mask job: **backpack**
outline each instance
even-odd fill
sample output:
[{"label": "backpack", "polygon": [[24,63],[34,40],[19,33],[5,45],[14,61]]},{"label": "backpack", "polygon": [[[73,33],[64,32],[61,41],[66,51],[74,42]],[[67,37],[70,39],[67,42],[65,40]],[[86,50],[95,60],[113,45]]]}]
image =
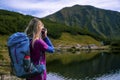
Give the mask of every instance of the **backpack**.
[{"label": "backpack", "polygon": [[12,73],[16,76],[20,78],[27,78],[31,76],[33,76],[37,74],[42,74],[42,73],[45,69],[45,65],[41,64],[35,65],[31,62],[30,53],[30,41],[28,37],[25,33],[19,32],[12,34],[8,39],[8,40],[7,44],[10,58],[11,61]]}]

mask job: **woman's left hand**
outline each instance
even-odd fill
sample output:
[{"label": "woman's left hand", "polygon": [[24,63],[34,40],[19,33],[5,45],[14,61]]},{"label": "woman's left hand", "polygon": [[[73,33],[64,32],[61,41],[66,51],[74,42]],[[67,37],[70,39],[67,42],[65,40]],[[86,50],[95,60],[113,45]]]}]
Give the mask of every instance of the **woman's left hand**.
[{"label": "woman's left hand", "polygon": [[48,29],[44,30],[44,34],[42,34],[42,37],[43,39],[47,37],[47,30]]}]

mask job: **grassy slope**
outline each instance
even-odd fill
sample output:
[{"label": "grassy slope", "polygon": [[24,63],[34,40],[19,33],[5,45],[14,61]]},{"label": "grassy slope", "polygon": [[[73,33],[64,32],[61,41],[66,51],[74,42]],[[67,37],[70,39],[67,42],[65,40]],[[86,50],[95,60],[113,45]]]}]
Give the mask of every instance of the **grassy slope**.
[{"label": "grassy slope", "polygon": [[[58,39],[51,39],[53,44],[54,44],[55,47],[61,46],[60,45],[64,47],[65,46],[73,46],[77,44],[83,45],[90,44],[95,44],[99,46],[100,44],[101,43],[97,41],[93,38],[89,36],[85,35],[72,35],[68,33],[63,33],[61,37]],[[1,34],[0,37],[0,53],[1,59],[3,55],[4,60],[8,60],[6,61],[10,60],[8,59],[8,55],[7,46],[6,47],[7,43],[8,36],[6,35],[2,36]]]},{"label": "grassy slope", "polygon": [[[101,43],[97,41],[93,38],[89,36],[85,35],[72,35],[68,33],[62,33],[62,36],[58,39],[51,39],[54,45],[55,47],[56,45],[56,47],[60,45],[65,46],[72,46],[78,44],[82,45],[91,44],[95,44],[99,46],[100,44]],[[8,37],[7,35],[4,36],[0,35],[0,50],[6,50],[6,46]]]},{"label": "grassy slope", "polygon": [[82,45],[91,44],[95,44],[99,46],[100,44],[101,43],[97,41],[93,38],[89,36],[85,35],[72,35],[68,33],[63,33],[61,37],[59,39],[55,40],[52,39],[53,44],[57,47],[58,46],[72,46],[78,44]]}]

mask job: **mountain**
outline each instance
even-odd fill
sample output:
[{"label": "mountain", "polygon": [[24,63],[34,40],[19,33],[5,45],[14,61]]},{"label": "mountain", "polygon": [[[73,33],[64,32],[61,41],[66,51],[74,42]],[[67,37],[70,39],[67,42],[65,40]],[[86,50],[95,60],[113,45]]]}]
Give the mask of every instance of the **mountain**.
[{"label": "mountain", "polygon": [[[97,40],[96,39],[97,36],[90,35],[90,32],[89,34],[85,32],[80,29],[78,28],[80,27],[73,27],[67,26],[64,24],[57,23],[44,18],[45,19],[41,18],[43,19],[39,19],[44,23],[45,28],[46,27],[48,31],[48,36],[52,39],[52,43],[53,42],[55,46],[60,46],[61,44],[62,48],[64,46],[72,46],[78,44],[83,44],[81,45],[85,44],[83,45],[93,44],[100,45],[100,42]],[[6,49],[7,44],[6,43],[7,40],[9,36],[10,35],[16,32],[23,32],[31,19],[34,17],[29,15],[25,15],[15,12],[11,11],[3,10],[0,9],[0,50],[2,50]]]},{"label": "mountain", "polygon": [[[0,35],[9,35],[16,32],[23,32],[27,26],[29,22],[34,16],[26,15],[21,14],[16,12],[4,10],[0,9]],[[74,27],[75,28],[71,28],[63,24],[57,23],[46,19],[38,18],[39,19],[43,22],[45,26],[48,30],[49,33],[48,34],[49,36],[55,39],[56,39],[60,38],[63,32],[66,32],[71,34],[75,34],[79,33],[80,30],[79,29]]]},{"label": "mountain", "polygon": [[91,6],[88,5],[84,6],[79,5],[75,5],[71,7],[66,7],[55,13],[44,18],[47,19],[48,19],[52,21],[64,24],[70,26],[77,26],[84,30],[89,31],[89,32],[97,35],[98,36],[100,36],[104,38],[108,38],[111,39],[116,38],[120,38],[120,12],[107,10],[101,9]]}]

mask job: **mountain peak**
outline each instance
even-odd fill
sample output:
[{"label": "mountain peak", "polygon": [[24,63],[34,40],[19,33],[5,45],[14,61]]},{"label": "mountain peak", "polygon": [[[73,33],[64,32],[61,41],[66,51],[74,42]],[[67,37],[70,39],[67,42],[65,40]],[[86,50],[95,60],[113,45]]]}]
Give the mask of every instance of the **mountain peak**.
[{"label": "mountain peak", "polygon": [[87,5],[81,5],[77,4],[72,6],[73,7],[93,7],[95,6]]},{"label": "mountain peak", "polygon": [[83,28],[81,29],[85,29],[90,32],[94,34],[96,34],[105,38],[108,37],[110,38],[116,36],[118,34],[120,34],[120,25],[119,27],[120,23],[119,24],[120,17],[120,13],[115,11],[106,10],[97,8],[93,6],[87,5],[75,5],[71,7],[69,7],[63,8],[63,9],[53,14],[46,17],[48,19],[52,21],[68,25],[69,26],[77,26]]}]

